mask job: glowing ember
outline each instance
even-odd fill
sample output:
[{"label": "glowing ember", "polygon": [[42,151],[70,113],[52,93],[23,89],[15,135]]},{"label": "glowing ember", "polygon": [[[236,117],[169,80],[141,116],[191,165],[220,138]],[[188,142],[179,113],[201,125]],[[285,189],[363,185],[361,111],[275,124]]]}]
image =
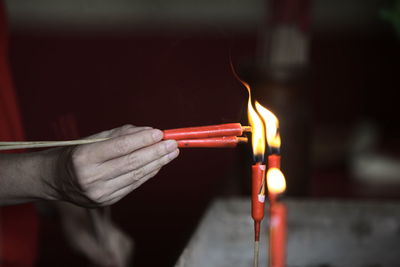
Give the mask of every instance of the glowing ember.
[{"label": "glowing ember", "polygon": [[267,182],[268,192],[271,193],[275,194],[279,194],[284,192],[286,188],[286,183],[285,178],[283,174],[280,169],[276,168],[270,168],[267,173]]}]

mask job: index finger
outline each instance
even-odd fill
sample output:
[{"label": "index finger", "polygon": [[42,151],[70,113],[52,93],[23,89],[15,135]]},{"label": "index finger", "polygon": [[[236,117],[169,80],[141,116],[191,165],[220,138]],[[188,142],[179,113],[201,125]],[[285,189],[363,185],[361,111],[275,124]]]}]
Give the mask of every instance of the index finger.
[{"label": "index finger", "polygon": [[126,135],[119,136],[108,140],[87,145],[86,149],[87,157],[91,159],[91,161],[100,163],[129,154],[136,150],[149,146],[158,142],[162,140],[163,136],[163,131],[156,129],[149,130],[144,130],[139,132]]}]

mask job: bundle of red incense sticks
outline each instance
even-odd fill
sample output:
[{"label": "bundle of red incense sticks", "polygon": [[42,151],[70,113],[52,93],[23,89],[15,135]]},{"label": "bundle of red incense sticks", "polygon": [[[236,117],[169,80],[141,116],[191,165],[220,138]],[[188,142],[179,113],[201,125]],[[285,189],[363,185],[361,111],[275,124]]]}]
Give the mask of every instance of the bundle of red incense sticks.
[{"label": "bundle of red incense sticks", "polygon": [[177,141],[178,147],[182,148],[189,147],[235,147],[239,143],[245,143],[248,141],[248,137],[242,136],[244,132],[251,132],[251,126],[243,126],[239,123],[230,123],[228,124],[213,125],[207,126],[193,127],[164,130],[164,139],[173,139]]},{"label": "bundle of red incense sticks", "polygon": [[[178,147],[182,148],[209,147],[207,148],[218,147],[234,147],[241,143],[247,143],[248,139],[246,136],[241,136],[246,132],[251,132],[251,126],[243,126],[239,123],[230,123],[228,124],[213,125],[207,126],[193,127],[174,129],[164,130],[164,140],[173,139],[177,141]],[[17,142],[9,141],[0,141],[0,150],[11,150],[31,148],[38,148],[60,146],[65,146],[85,144],[93,143],[107,140],[108,138],[98,138],[96,139],[83,139],[63,141],[28,141],[24,142],[16,141]]]}]

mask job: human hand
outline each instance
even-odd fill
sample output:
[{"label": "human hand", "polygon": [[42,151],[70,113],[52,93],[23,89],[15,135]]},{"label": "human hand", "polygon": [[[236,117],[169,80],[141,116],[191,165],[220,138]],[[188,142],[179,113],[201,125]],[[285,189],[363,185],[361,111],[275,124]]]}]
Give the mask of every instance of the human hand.
[{"label": "human hand", "polygon": [[179,152],[176,141],[172,140],[162,141],[163,135],[162,131],[148,127],[136,127],[129,124],[121,127],[94,135],[88,138],[111,138],[105,141],[61,149],[56,165],[56,175],[48,184],[53,190],[56,199],[69,201],[81,206],[91,207],[111,205],[122,198],[159,172],[161,168],[178,156]]},{"label": "human hand", "polygon": [[57,206],[60,213],[61,223],[68,242],[73,249],[87,258],[94,266],[101,267],[126,267],[131,263],[134,247],[134,243],[132,239],[112,222],[109,212],[109,207],[105,207],[104,211],[100,209],[87,209],[63,202],[65,203],[58,203]]}]

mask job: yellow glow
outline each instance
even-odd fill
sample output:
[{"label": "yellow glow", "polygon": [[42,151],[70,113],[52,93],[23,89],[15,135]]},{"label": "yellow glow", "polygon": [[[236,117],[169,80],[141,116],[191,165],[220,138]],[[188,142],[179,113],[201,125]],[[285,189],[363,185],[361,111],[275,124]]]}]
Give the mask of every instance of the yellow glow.
[{"label": "yellow glow", "polygon": [[261,119],[256,112],[252,106],[251,102],[251,98],[249,96],[248,107],[248,118],[249,122],[252,127],[252,141],[253,153],[256,155],[264,155],[266,143],[265,140],[265,132],[262,120]]},{"label": "yellow glow", "polygon": [[265,131],[263,123],[260,117],[255,110],[252,105],[251,96],[251,90],[249,85],[245,82],[239,79],[242,83],[247,89],[249,94],[248,105],[248,120],[252,128],[252,143],[253,153],[256,155],[263,156],[265,152],[266,143],[265,138]]},{"label": "yellow glow", "polygon": [[268,191],[271,193],[279,194],[284,192],[286,188],[286,183],[285,178],[283,174],[280,169],[276,168],[270,168],[267,173],[267,181]]},{"label": "yellow glow", "polygon": [[265,149],[266,146],[265,131],[264,125],[262,120],[255,110],[252,105],[251,94],[251,90],[249,84],[242,80],[237,74],[233,66],[232,62],[230,62],[231,68],[233,73],[238,80],[244,85],[247,90],[249,95],[248,102],[248,119],[249,123],[252,128],[252,142],[253,154],[259,156],[264,157]]},{"label": "yellow glow", "polygon": [[275,115],[270,111],[264,107],[258,102],[256,101],[255,106],[256,104],[256,109],[258,113],[262,117],[265,124],[265,129],[267,142],[270,147],[279,148],[280,148],[281,144],[281,139],[278,131],[279,127],[279,121]]}]

